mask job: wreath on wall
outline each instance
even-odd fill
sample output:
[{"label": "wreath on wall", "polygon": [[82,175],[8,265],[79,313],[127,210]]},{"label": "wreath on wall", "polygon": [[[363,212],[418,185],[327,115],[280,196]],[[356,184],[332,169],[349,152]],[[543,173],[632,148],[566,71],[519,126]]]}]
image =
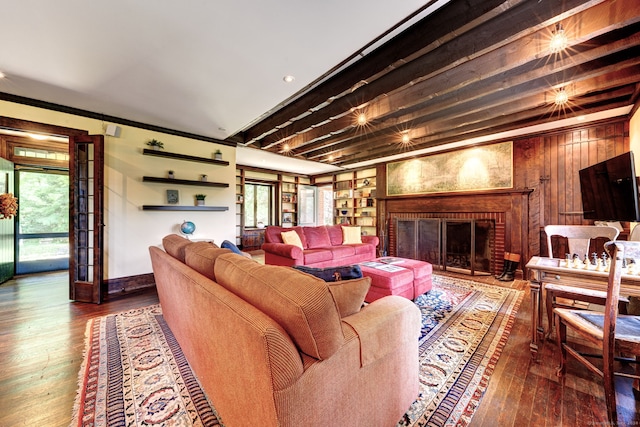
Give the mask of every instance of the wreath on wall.
[{"label": "wreath on wall", "polygon": [[11,193],[2,193],[0,196],[0,219],[11,219],[16,215],[18,207],[17,198]]}]

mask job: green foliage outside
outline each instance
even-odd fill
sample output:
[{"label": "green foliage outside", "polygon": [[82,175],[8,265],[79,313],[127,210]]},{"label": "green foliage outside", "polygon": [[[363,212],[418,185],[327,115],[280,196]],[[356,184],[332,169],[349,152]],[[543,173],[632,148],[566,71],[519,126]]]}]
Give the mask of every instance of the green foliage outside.
[{"label": "green foliage outside", "polygon": [[[68,176],[55,174],[23,171],[20,175],[20,191],[18,203],[18,217],[21,234],[69,232],[69,181]],[[20,243],[20,260],[26,260],[50,258],[69,256],[69,238],[59,238],[22,239]]]},{"label": "green foliage outside", "polygon": [[256,227],[259,222],[262,222],[265,226],[270,225],[271,212],[272,188],[270,185],[253,184],[245,184],[244,204],[245,208],[245,227]]},{"label": "green foliage outside", "polygon": [[67,175],[28,172],[20,174],[20,184],[19,213],[20,233],[25,234],[33,233],[68,232],[69,228],[69,179]]}]

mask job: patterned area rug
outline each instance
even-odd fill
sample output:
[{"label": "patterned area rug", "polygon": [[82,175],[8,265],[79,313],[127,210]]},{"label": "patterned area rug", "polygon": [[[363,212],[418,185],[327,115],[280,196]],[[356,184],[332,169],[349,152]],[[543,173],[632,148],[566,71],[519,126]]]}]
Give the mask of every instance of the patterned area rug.
[{"label": "patterned area rug", "polygon": [[[158,304],[148,307],[93,319],[87,323],[87,339],[84,359],[79,375],[79,386],[71,426],[221,426],[218,416],[200,386],[163,318]],[[438,275],[434,275],[434,289],[415,300],[422,312],[422,333],[420,339],[420,395],[397,426],[424,426],[467,425],[479,403],[510,332],[523,292]]]},{"label": "patterned area rug", "polygon": [[524,294],[524,292],[470,281],[434,275],[434,286],[431,291],[417,298],[415,302],[422,311],[423,328],[419,346],[420,374],[420,391],[418,399],[411,406],[398,426],[467,426],[487,387],[491,375],[507,340]]}]

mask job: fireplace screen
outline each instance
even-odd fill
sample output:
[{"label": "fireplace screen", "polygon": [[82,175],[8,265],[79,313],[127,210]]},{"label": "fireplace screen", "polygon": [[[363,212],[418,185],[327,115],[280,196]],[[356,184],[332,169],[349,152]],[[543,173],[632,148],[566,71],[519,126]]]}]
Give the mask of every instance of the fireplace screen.
[{"label": "fireplace screen", "polygon": [[433,218],[429,219],[397,219],[396,224],[396,256],[422,260],[430,263],[436,268],[475,275],[490,275],[494,270],[495,222],[491,220],[479,219],[454,219]]}]

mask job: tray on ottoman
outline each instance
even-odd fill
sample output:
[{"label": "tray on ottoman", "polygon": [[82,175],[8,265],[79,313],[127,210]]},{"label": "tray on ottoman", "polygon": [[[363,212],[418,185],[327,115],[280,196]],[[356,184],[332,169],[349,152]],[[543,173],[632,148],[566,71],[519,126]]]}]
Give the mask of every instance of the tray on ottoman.
[{"label": "tray on ottoman", "polygon": [[399,295],[409,299],[413,300],[418,296],[430,290],[432,286],[432,265],[426,262],[412,259],[393,257],[378,258],[373,261],[360,263],[363,275],[371,278],[371,287],[365,299],[368,303],[388,295]]}]

